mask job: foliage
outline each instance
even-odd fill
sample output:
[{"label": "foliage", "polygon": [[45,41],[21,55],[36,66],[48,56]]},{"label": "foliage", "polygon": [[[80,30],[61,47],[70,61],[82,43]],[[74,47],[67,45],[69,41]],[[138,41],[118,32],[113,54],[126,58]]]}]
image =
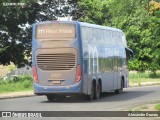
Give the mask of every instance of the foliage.
[{"label": "foliage", "polygon": [[155,109],[160,110],[160,103],[157,103],[155,107]]},{"label": "foliage", "polygon": [[7,66],[7,69],[10,71],[14,70],[16,67],[14,64],[11,64]]},{"label": "foliage", "polygon": [[0,79],[0,85],[3,84],[8,84],[12,83],[19,82],[21,83],[25,81],[29,81],[32,82],[32,76],[28,75],[22,75],[18,76],[11,76],[4,80],[2,79]]},{"label": "foliage", "polygon": [[3,80],[1,78],[0,83],[0,93],[12,92],[16,91],[20,91],[33,90],[32,77],[29,75],[20,75],[22,76],[12,77],[11,77],[7,79]]},{"label": "foliage", "polygon": [[150,1],[144,0],[111,0],[106,1],[94,0],[82,0],[77,3],[78,5],[78,11],[80,11],[80,15],[79,13],[75,18],[81,21],[83,21],[97,24],[109,26],[114,27],[121,29],[126,33],[126,37],[128,42],[128,47],[129,47],[134,51],[135,55],[134,61],[130,62],[129,63],[129,68],[132,70],[142,71],[149,70],[155,71],[160,69],[160,36],[160,1],[156,1],[154,0]]},{"label": "foliage", "polygon": [[[70,6],[65,4],[65,0],[53,0],[55,1],[49,0],[45,0],[45,2],[42,0],[29,0],[31,1],[23,0],[1,0],[0,3],[0,54],[0,64],[6,65],[11,63],[12,62],[19,67],[21,67],[25,65],[26,64],[30,64],[32,63],[28,63],[28,59],[25,59],[26,57],[29,58],[31,57],[31,25],[36,22],[41,21],[52,20],[56,20],[58,15],[59,16],[64,16],[70,13],[68,11],[69,7]],[[22,6],[20,5],[12,5],[7,3],[24,3],[26,4]],[[58,7],[63,5],[63,8]],[[57,2],[60,1],[59,3]]]},{"label": "foliage", "polygon": [[137,85],[141,86],[142,83],[146,83],[149,82],[150,84],[150,82],[155,84],[158,85],[160,84],[160,79],[159,81],[160,75],[160,73],[158,72],[155,73],[151,72],[138,72],[134,73],[130,73],[129,76],[129,85],[137,84]]},{"label": "foliage", "polygon": [[30,86],[31,85],[32,85],[30,81],[25,80],[25,81],[22,82],[22,86],[25,88],[29,88]]},{"label": "foliage", "polygon": [[149,4],[149,13],[151,14],[155,14],[155,11],[156,13],[158,9],[159,11],[160,7],[160,3],[155,1],[150,1]]},{"label": "foliage", "polygon": [[92,23],[102,25],[106,22],[110,22],[110,14],[108,14],[108,6],[106,1],[94,0],[81,0],[77,2],[78,6],[77,4],[77,11],[75,10],[73,10],[71,14],[73,15],[73,19],[76,20]]},{"label": "foliage", "polygon": [[[128,46],[133,50],[135,54],[135,58],[133,62],[129,62],[129,68],[132,70],[142,71],[149,70],[155,71],[160,69],[160,31],[160,0],[72,0],[53,0],[55,1],[47,0],[33,0],[29,1],[25,0],[15,0],[26,4],[23,6],[4,6],[5,0],[1,0],[0,3],[0,58],[0,64],[6,65],[12,62],[19,67],[29,63],[27,58],[31,58],[31,26],[34,22],[50,20],[56,20],[58,16],[62,17],[70,15],[74,18],[72,19],[96,24],[114,27],[121,29],[126,33],[126,37],[128,42]],[[12,3],[14,1],[7,0],[8,3]]]},{"label": "foliage", "polygon": [[143,78],[154,78],[152,79],[160,78],[160,72],[153,73],[148,71],[149,72],[142,72],[130,73],[129,75],[130,79],[134,79]]}]

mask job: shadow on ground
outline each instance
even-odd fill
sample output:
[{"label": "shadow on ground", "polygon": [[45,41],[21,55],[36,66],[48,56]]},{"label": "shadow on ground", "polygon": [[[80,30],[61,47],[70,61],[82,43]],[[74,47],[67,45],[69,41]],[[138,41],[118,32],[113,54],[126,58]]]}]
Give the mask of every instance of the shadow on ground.
[{"label": "shadow on ground", "polygon": [[57,97],[52,101],[48,101],[46,96],[46,101],[42,101],[41,103],[86,103],[101,102],[108,102],[123,101],[128,101],[128,100],[137,98],[151,93],[155,91],[124,91],[123,93],[119,94],[117,94],[113,92],[107,92],[102,94],[100,99],[91,101],[88,101],[86,96],[79,95],[67,96],[63,96]]}]

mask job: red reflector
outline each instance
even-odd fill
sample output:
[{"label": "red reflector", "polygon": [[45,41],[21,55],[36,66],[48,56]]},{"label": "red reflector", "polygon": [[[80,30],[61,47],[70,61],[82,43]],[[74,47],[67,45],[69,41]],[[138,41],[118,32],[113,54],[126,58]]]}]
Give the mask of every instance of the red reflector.
[{"label": "red reflector", "polygon": [[81,79],[82,73],[81,66],[79,65],[77,65],[76,74],[76,82],[79,82]]},{"label": "red reflector", "polygon": [[35,66],[32,67],[33,71],[33,78],[35,83],[36,83],[40,82],[38,80],[37,71]]}]

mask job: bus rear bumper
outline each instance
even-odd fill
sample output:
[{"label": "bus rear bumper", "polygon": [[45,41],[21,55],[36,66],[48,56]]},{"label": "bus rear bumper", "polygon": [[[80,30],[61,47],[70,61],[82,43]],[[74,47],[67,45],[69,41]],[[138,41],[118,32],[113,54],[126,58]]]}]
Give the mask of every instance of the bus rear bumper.
[{"label": "bus rear bumper", "polygon": [[39,84],[35,83],[34,84],[34,94],[40,95],[53,94],[67,94],[78,93],[76,94],[82,93],[81,86],[81,82],[77,83],[73,84],[75,85],[65,86],[43,86]]}]

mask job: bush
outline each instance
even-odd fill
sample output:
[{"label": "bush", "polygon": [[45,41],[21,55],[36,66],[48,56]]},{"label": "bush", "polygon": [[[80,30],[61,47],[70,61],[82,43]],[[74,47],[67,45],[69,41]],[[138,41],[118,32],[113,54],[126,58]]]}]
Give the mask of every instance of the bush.
[{"label": "bush", "polygon": [[29,88],[31,86],[31,82],[27,80],[26,80],[22,82],[22,86],[25,88]]},{"label": "bush", "polygon": [[160,103],[156,104],[155,108],[158,110],[160,110]]},{"label": "bush", "polygon": [[11,76],[10,76],[5,79],[0,79],[0,84],[13,83],[19,82],[23,82],[23,81],[27,80],[31,82],[32,82],[32,76],[30,75],[21,75],[17,76],[19,75],[15,76],[17,75],[13,75]]},{"label": "bush", "polygon": [[21,81],[26,81],[24,80],[32,81],[32,76],[30,75],[21,75],[18,77],[20,80]]},{"label": "bush", "polygon": [[18,76],[11,76],[7,78],[4,80],[5,79],[0,79],[0,93],[4,93],[16,91],[32,90],[33,88],[32,82],[32,78],[31,75],[22,75]]},{"label": "bush", "polygon": [[129,77],[133,79],[140,78],[160,78],[160,73],[159,72],[155,73],[157,72],[138,72],[136,73],[131,73],[130,72]]}]

